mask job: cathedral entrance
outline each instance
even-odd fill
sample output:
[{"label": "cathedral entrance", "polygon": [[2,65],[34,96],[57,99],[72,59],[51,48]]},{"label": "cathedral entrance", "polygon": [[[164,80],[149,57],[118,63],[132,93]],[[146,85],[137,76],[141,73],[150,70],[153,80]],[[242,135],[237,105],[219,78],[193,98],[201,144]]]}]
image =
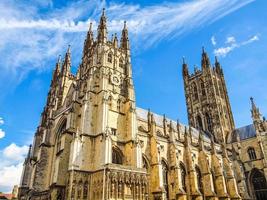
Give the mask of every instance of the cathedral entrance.
[{"label": "cathedral entrance", "polygon": [[257,169],[254,169],[251,174],[251,182],[255,195],[256,200],[266,200],[267,198],[267,185],[266,180],[264,174],[264,173]]}]

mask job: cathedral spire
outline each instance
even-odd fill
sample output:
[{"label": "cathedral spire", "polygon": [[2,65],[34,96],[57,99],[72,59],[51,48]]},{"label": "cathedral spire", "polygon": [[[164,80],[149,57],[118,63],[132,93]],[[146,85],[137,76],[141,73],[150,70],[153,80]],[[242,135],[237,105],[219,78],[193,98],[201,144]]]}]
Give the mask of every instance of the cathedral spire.
[{"label": "cathedral spire", "polygon": [[124,50],[129,50],[130,48],[128,35],[128,31],[126,23],[126,21],[124,21],[124,27],[122,31],[121,38],[121,48],[126,49]]},{"label": "cathedral spire", "polygon": [[98,34],[97,38],[98,42],[103,43],[105,43],[107,39],[107,28],[106,21],[105,8],[103,8],[102,14],[100,20],[98,28]]},{"label": "cathedral spire", "polygon": [[205,50],[203,46],[202,48],[202,58],[201,63],[202,69],[204,69],[210,67],[210,61],[208,55]]},{"label": "cathedral spire", "polygon": [[258,109],[254,101],[253,97],[250,97],[251,105],[252,106],[251,111],[253,121],[256,121],[261,120],[261,115],[259,109],[259,107]]},{"label": "cathedral spire", "polygon": [[69,74],[70,73],[71,63],[71,53],[70,46],[69,44],[68,48],[67,52],[66,52],[64,61],[61,72],[63,76],[65,76]]}]

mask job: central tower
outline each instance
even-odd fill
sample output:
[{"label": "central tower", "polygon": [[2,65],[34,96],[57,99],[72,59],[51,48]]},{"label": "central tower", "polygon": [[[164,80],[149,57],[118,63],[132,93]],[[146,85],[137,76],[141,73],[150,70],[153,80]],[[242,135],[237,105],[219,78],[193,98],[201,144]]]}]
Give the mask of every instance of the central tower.
[{"label": "central tower", "polygon": [[226,136],[234,130],[234,122],[225,82],[224,77],[223,71],[220,64],[215,57],[215,66],[211,67],[210,61],[208,56],[203,47],[201,65],[201,71],[195,67],[193,74],[189,74],[188,66],[183,59],[183,72],[184,86],[186,101],[188,116],[189,125],[209,133],[214,136],[215,140],[219,142],[225,141]]}]

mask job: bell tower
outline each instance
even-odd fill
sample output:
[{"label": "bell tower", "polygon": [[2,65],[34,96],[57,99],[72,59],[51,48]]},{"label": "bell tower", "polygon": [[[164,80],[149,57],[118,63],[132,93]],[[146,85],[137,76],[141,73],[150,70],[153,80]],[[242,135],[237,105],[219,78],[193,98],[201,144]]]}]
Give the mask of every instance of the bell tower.
[{"label": "bell tower", "polygon": [[189,125],[204,131],[214,136],[215,140],[218,142],[223,142],[228,134],[231,133],[234,128],[234,122],[230,104],[224,77],[223,71],[217,57],[215,59],[215,64],[212,68],[208,55],[203,48],[202,52],[201,69],[194,68],[194,73],[190,75],[189,71],[188,66],[183,58],[183,72],[184,86],[186,101],[188,116]]},{"label": "bell tower", "polygon": [[[82,100],[80,111],[81,115],[81,119],[77,127],[80,133],[89,138],[93,138],[96,145],[95,150],[98,154],[91,154],[95,158],[93,167],[84,170],[94,170],[98,169],[104,165],[116,162],[113,154],[115,150],[119,153],[120,161],[118,163],[135,167],[141,167],[140,152],[136,146],[137,130],[135,98],[134,87],[132,77],[132,71],[130,49],[127,26],[125,21],[122,30],[120,44],[116,33],[109,38],[107,32],[107,19],[104,8],[96,33],[96,38],[94,40],[92,23],[90,26],[84,45],[82,64],[80,65],[78,75],[79,79],[77,84],[80,89],[78,97]],[[73,163],[73,167],[81,164]]]}]

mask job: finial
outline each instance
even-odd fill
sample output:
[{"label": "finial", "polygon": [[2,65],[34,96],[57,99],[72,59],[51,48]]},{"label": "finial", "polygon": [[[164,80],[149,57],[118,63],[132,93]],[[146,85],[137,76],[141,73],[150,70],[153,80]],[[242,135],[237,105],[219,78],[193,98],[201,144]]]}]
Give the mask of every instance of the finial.
[{"label": "finial", "polygon": [[103,8],[102,11],[102,16],[105,16],[105,8]]},{"label": "finial", "polygon": [[68,48],[67,53],[70,54],[70,51],[71,45],[68,45]]},{"label": "finial", "polygon": [[126,24],[127,26],[127,22],[125,21],[124,21],[124,29],[128,28],[127,27]]},{"label": "finial", "polygon": [[254,104],[254,100],[253,97],[250,97],[250,100],[252,104]]},{"label": "finial", "polygon": [[89,27],[89,31],[92,31],[92,22],[90,22]]}]

